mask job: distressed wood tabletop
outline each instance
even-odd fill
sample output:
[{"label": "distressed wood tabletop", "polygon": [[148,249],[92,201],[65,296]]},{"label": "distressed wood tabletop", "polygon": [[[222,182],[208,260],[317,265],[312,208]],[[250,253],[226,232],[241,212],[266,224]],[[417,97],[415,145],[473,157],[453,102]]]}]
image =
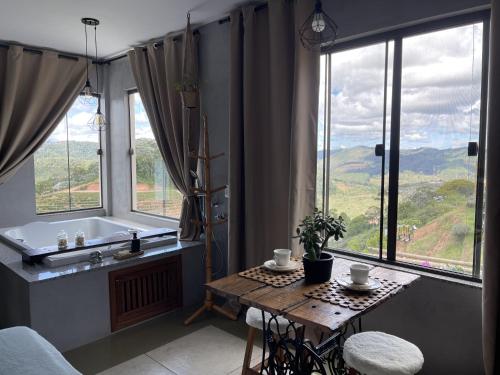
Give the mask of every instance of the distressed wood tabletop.
[{"label": "distressed wood tabletop", "polygon": [[[396,282],[401,285],[381,298],[375,304],[358,311],[309,297],[304,294],[318,288],[318,284],[306,284],[303,279],[285,287],[279,288],[273,287],[261,282],[253,280],[234,274],[209,283],[205,286],[214,293],[225,298],[235,300],[244,305],[255,307],[274,314],[281,315],[293,321],[328,332],[336,331],[349,322],[362,316],[404,290],[421,277],[412,273],[394,270],[376,265],[370,272],[370,276]],[[350,265],[357,262],[336,257],[333,264],[331,281],[341,275],[348,273]]]}]

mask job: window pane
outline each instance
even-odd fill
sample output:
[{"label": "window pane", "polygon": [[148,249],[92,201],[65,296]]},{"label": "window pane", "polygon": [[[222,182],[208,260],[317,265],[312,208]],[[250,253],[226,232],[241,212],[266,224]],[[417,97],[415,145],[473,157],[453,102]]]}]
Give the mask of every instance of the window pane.
[{"label": "window pane", "polygon": [[157,145],[143,105],[139,93],[134,93],[130,95],[130,101],[131,123],[134,149],[135,149],[133,160],[133,209],[141,212],[148,213],[175,218],[180,218],[182,203],[182,196],[173,183],[166,170],[164,162]]},{"label": "window pane", "polygon": [[67,129],[66,118],[64,118],[45,142],[36,152],[34,157],[35,165],[35,190],[36,212],[38,214],[51,212],[66,211],[70,210],[69,199],[68,160],[67,145]]},{"label": "window pane", "polygon": [[320,59],[320,79],[319,96],[318,117],[317,140],[317,148],[318,152],[316,178],[316,192],[315,207],[324,211],[323,202],[324,204],[324,190],[325,180],[324,182],[325,175],[324,171],[326,158],[326,144],[325,144],[327,129],[325,126],[327,113],[327,86],[326,79],[327,71],[326,73],[328,57],[327,55],[322,55]]},{"label": "window pane", "polygon": [[468,155],[467,147],[469,142],[478,142],[481,80],[482,24],[474,24],[403,39],[402,97],[398,210],[397,260],[470,274],[473,260],[474,220],[475,213],[477,157]]},{"label": "window pane", "polygon": [[89,118],[92,117],[96,107],[87,107],[76,101],[70,110],[67,115],[68,125],[68,145],[70,161],[70,199],[72,210],[101,207],[100,167],[100,157],[97,153],[100,147],[99,132],[92,129],[87,125]]},{"label": "window pane", "polygon": [[77,99],[66,115],[44,144],[35,154],[35,172],[36,210],[37,214],[101,207],[100,168],[100,157],[96,154],[99,147],[99,133],[91,130],[87,124],[92,115],[97,110],[97,105],[84,106]]},{"label": "window pane", "polygon": [[347,230],[344,240],[330,243],[331,247],[345,249],[377,256],[379,255],[381,191],[381,157],[374,156],[375,145],[383,143],[385,61],[386,43],[372,45],[331,54],[331,83],[330,96],[331,100],[329,174],[327,203],[329,213],[343,216],[346,220]]}]

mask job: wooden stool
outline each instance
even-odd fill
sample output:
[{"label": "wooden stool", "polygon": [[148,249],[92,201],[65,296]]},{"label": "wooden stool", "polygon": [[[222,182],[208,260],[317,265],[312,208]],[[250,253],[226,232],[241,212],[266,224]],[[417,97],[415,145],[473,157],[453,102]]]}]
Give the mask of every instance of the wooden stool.
[{"label": "wooden stool", "polygon": [[350,336],[346,341],[343,348],[343,358],[348,368],[356,370],[359,373],[369,375],[413,375],[418,373],[422,368],[424,361],[423,355],[417,346],[398,337],[379,332],[364,332]]},{"label": "wooden stool", "polygon": [[[246,322],[249,327],[246,347],[242,370],[242,375],[245,375],[250,368],[254,342],[257,330],[262,330],[263,326],[262,315],[262,311],[256,308],[250,307],[247,312],[246,317]],[[271,329],[275,335],[287,333],[285,332],[290,323],[287,319],[277,315],[276,322],[274,319],[271,324]],[[264,311],[264,317],[267,322],[271,317],[270,313]],[[299,324],[295,323],[296,328],[303,327]]]}]

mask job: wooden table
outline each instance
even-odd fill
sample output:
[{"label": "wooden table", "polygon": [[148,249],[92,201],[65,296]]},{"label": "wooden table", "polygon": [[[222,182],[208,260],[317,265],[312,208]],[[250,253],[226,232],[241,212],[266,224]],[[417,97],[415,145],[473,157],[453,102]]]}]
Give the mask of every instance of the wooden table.
[{"label": "wooden table", "polygon": [[[303,279],[285,287],[278,288],[234,274],[207,284],[206,287],[214,293],[228,299],[235,300],[244,305],[258,308],[275,316],[280,315],[285,317],[291,322],[299,323],[308,328],[315,328],[325,333],[327,337],[338,339],[335,344],[340,345],[340,339],[339,334],[360,317],[391,298],[396,294],[404,290],[414,282],[419,279],[418,275],[377,266],[370,271],[370,276],[398,282],[400,286],[367,308],[357,311],[344,307],[308,297],[304,294],[317,288],[318,284],[308,285]],[[333,264],[332,273],[332,280],[341,275],[349,272],[350,265],[356,262],[336,257]],[[281,373],[278,371],[263,371],[261,367],[256,373]],[[318,373],[324,373],[319,368]],[[269,332],[271,340],[273,335]]]}]

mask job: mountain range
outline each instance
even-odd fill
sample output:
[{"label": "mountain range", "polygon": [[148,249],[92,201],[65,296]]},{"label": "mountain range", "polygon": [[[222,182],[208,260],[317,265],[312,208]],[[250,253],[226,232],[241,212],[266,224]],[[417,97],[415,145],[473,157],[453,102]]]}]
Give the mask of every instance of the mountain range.
[{"label": "mountain range", "polygon": [[[467,147],[442,149],[428,148],[406,149],[400,150],[400,172],[413,172],[418,174],[431,175],[446,172],[461,173],[469,168],[471,161],[476,162],[477,158],[467,157]],[[366,146],[358,146],[350,148],[336,149],[330,151],[330,156],[331,168],[339,173],[361,173],[370,175],[379,175],[381,166],[381,157],[375,156],[374,149]],[[318,152],[318,160],[324,159],[326,151],[322,150]],[[388,167],[389,159],[389,151],[386,149],[386,168]]]}]

